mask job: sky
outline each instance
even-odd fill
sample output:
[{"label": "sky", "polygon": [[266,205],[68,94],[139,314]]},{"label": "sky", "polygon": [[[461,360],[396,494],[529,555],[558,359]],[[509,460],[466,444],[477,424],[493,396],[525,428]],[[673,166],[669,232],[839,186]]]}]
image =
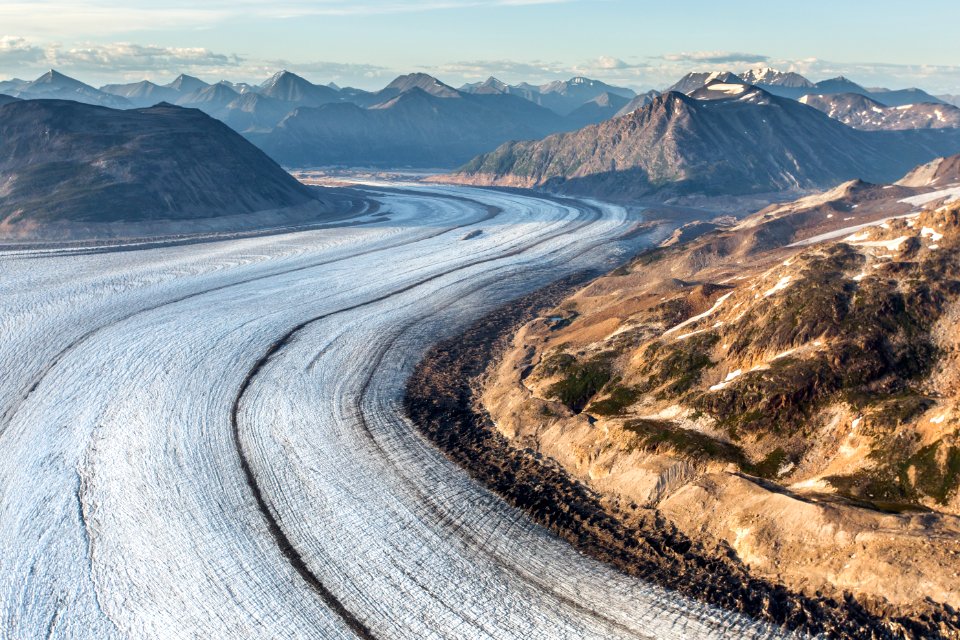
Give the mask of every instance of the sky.
[{"label": "sky", "polygon": [[505,82],[543,82],[583,75],[639,90],[666,87],[688,71],[727,69],[737,72],[760,66],[800,72],[815,81],[842,74],[868,87],[921,87],[936,94],[960,94],[960,38],[956,37],[960,8],[958,0],[793,0],[789,2],[745,0],[730,2],[699,0],[405,0],[209,0],[1,0],[0,5],[0,79],[36,77],[51,67],[94,85],[148,79],[163,83],[183,72],[211,81],[225,79],[258,83],[284,68],[316,82],[378,89],[400,73],[427,72],[454,86],[495,76]]}]

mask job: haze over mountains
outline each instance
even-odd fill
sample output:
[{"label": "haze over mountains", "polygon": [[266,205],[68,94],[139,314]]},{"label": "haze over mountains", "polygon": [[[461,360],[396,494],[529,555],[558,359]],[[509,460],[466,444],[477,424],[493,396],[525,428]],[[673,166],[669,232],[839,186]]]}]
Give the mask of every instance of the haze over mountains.
[{"label": "haze over mountains", "polygon": [[259,86],[224,81],[212,84],[184,74],[165,86],[148,81],[125,84],[112,84],[96,89],[52,70],[34,82],[17,80],[0,83],[0,92],[25,99],[54,97],[118,108],[146,107],[162,102],[200,109],[246,135],[273,154],[281,163],[314,165],[333,164],[408,165],[429,167],[454,166],[509,139],[534,139],[559,131],[573,130],[614,116],[633,96],[633,91],[580,77],[541,86],[508,87],[492,79],[480,86],[455,89],[428,75],[419,73],[400,76],[378,92],[318,85],[287,71],[280,71]]},{"label": "haze over mountains", "polygon": [[515,85],[508,85],[493,77],[483,82],[463,85],[460,90],[467,93],[482,94],[508,94],[518,96],[550,109],[562,115],[569,115],[581,107],[596,100],[609,101],[623,105],[636,95],[633,90],[609,85],[603,82],[583,77],[575,77],[567,81],[556,81],[536,86],[526,83]]},{"label": "haze over mountains", "polygon": [[[449,168],[469,162],[507,142],[536,140],[601,124],[601,131],[616,131],[626,123],[610,124],[650,106],[661,95],[657,90],[637,95],[633,90],[582,77],[542,84],[508,84],[494,78],[454,88],[423,72],[399,76],[378,92],[316,84],[284,70],[258,85],[225,81],[212,84],[186,74],[163,86],[149,81],[106,85],[97,89],[52,70],[34,81],[14,80],[0,83],[0,93],[23,99],[58,98],[118,108],[137,108],[164,102],[201,110],[231,126],[282,164],[301,167],[336,165],[392,167]],[[760,89],[772,98],[806,104],[853,128],[875,131],[953,130],[960,126],[960,109],[919,89],[868,89],[843,77],[813,82],[796,73],[760,68],[737,74],[725,71],[689,73],[667,90],[702,100],[705,85],[727,84]],[[813,153],[791,154],[806,145],[803,130],[774,129],[771,149],[755,150],[757,156],[748,162],[718,142],[731,132],[691,133],[693,142],[679,145],[674,158],[661,149],[652,184],[674,183],[666,178],[671,166],[685,176],[679,181],[712,189],[714,179],[692,176],[682,156],[693,157],[695,146],[711,138],[719,144],[710,162],[717,163],[729,153],[741,170],[727,171],[727,177],[752,175],[751,165],[769,159],[757,188],[816,186],[853,176],[867,160],[851,160],[870,149],[842,143],[857,137],[839,129],[835,142],[844,150],[818,167]],[[585,160],[575,176],[531,165],[495,179],[518,184],[542,184],[532,177],[545,170],[544,180],[575,178],[601,173],[621,176],[640,156],[654,152],[640,144],[634,131],[619,145],[624,155],[598,163]],[[946,131],[942,136],[909,134],[893,137],[893,155],[903,154],[903,160],[872,174],[885,178],[913,163],[956,152]],[[576,153],[601,152],[605,143],[601,140]],[[720,181],[725,170],[714,168],[708,172]],[[629,189],[631,193],[647,192],[651,185]],[[580,145],[597,129],[581,134]],[[657,144],[658,136],[654,136],[645,144]],[[803,113],[783,105],[791,113]]]}]

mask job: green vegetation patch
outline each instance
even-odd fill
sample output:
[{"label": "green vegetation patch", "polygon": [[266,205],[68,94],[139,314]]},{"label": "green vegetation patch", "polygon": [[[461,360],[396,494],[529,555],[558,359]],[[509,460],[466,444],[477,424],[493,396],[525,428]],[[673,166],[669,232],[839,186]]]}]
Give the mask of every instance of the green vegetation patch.
[{"label": "green vegetation patch", "polygon": [[611,416],[623,414],[626,408],[638,401],[643,395],[641,388],[615,385],[610,388],[608,396],[602,400],[596,401],[590,404],[589,409],[590,413],[603,416]]},{"label": "green vegetation patch", "polygon": [[696,408],[714,417],[718,423],[734,433],[742,429],[753,432],[793,433],[806,424],[811,412],[818,400],[836,391],[840,386],[840,380],[828,362],[818,359],[801,359],[786,357],[772,362],[770,369],[746,373],[724,389],[702,393],[692,402]]},{"label": "green vegetation patch", "polygon": [[[915,483],[915,490],[920,494],[931,497],[941,504],[946,504],[950,495],[955,491],[960,483],[960,448],[954,446],[946,447],[940,441],[921,449],[907,460],[907,472],[912,467],[914,471]],[[943,447],[942,464],[939,460],[941,447]]]},{"label": "green vegetation patch", "polygon": [[576,365],[576,357],[570,354],[564,353],[556,353],[546,358],[540,365],[540,369],[545,376],[552,376],[561,373],[565,373],[571,370],[572,367]]},{"label": "green vegetation patch", "polygon": [[715,332],[708,332],[670,343],[654,342],[644,351],[645,363],[640,371],[646,378],[646,382],[639,387],[644,393],[659,389],[659,395],[663,398],[684,394],[700,381],[704,370],[711,368],[717,364],[711,359],[710,354],[720,338]]},{"label": "green vegetation patch", "polygon": [[552,384],[547,390],[548,397],[555,398],[576,413],[580,413],[587,404],[607,383],[612,378],[610,358],[602,354],[588,361],[580,362],[567,354],[562,354],[568,357],[556,356],[544,363],[544,371],[562,375],[562,379]]},{"label": "green vegetation patch", "polygon": [[934,401],[909,387],[891,389],[883,388],[876,391],[866,392],[859,390],[853,390],[845,394],[845,399],[854,409],[868,414],[872,423],[885,430],[889,430],[907,423],[925,412],[934,405]]},{"label": "green vegetation patch", "polygon": [[862,266],[864,258],[845,245],[839,245],[825,254],[805,259],[799,274],[785,291],[779,294],[775,304],[765,304],[755,307],[743,317],[736,327],[736,339],[731,343],[730,353],[736,355],[745,354],[759,345],[780,350],[825,336],[839,335],[842,322],[848,316],[856,284],[846,279],[844,273]]},{"label": "green vegetation patch", "polygon": [[708,460],[732,463],[742,465],[746,462],[743,453],[739,447],[699,432],[678,427],[673,422],[644,419],[636,419],[624,423],[624,429],[638,436],[638,448],[653,451],[670,450],[697,460]]},{"label": "green vegetation patch", "polygon": [[873,452],[870,456],[879,464],[876,468],[859,471],[849,475],[832,476],[826,479],[840,494],[851,498],[870,502],[886,510],[897,510],[897,506],[915,506],[924,498],[931,498],[940,504],[946,504],[960,485],[960,448],[939,441],[911,453],[909,443],[893,443],[889,446]]},{"label": "green vegetation patch", "polygon": [[772,479],[776,477],[779,471],[788,460],[788,456],[782,447],[778,447],[762,459],[759,463],[743,465],[743,470],[747,472],[760,477]]}]

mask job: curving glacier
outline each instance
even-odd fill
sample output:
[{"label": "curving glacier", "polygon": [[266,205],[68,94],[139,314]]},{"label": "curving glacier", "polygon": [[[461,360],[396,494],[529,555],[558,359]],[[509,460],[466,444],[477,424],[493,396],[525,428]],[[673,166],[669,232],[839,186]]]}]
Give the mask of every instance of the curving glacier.
[{"label": "curving glacier", "polygon": [[622,253],[665,236],[667,227],[636,233],[637,219],[618,206],[447,186],[365,184],[381,208],[340,227],[131,250],[12,250],[0,252],[0,509],[0,638],[769,638],[781,633],[748,619],[689,600],[626,576],[579,554],[471,480],[429,445],[403,417],[399,399],[407,376],[425,349],[503,302],[578,270],[610,267]]}]

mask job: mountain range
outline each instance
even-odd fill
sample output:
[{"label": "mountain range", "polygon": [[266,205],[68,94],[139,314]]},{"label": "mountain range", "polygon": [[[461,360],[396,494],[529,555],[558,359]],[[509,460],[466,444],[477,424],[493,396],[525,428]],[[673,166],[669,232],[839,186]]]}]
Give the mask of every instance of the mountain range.
[{"label": "mountain range", "polygon": [[719,77],[687,94],[671,91],[634,112],[570,133],[555,134],[539,141],[509,142],[492,152],[477,157],[448,179],[476,184],[547,188],[559,191],[630,198],[692,194],[741,194],[827,187],[855,177],[880,182],[892,180],[915,164],[960,151],[960,130],[861,131],[849,127],[800,102],[770,94],[764,90],[727,77]]},{"label": "mountain range", "polygon": [[309,166],[334,164],[438,167],[458,165],[480,152],[510,139],[536,139],[557,131],[576,129],[583,121],[568,119],[532,102],[510,94],[473,94],[460,92],[423,73],[400,77],[382,90],[364,97],[370,106],[349,102],[330,103],[318,106],[299,106],[289,113],[273,128],[266,132],[248,132],[248,137],[280,162],[289,165]]},{"label": "mountain range", "polygon": [[131,102],[124,97],[100,90],[53,70],[51,70],[32,81],[15,79],[0,82],[0,94],[4,94],[25,99],[53,99],[70,100],[83,103],[94,104],[116,108],[128,108],[132,106]]},{"label": "mountain range", "polygon": [[[491,77],[481,83],[465,84],[459,90],[466,93],[483,94],[509,94],[523,98],[550,109],[562,115],[569,115],[584,105],[594,101],[601,96],[607,96],[607,100],[612,100],[622,106],[637,95],[631,89],[609,85],[600,81],[579,76],[566,81],[556,81],[539,85],[532,85],[528,83],[521,83],[517,85],[509,85]],[[624,99],[622,102],[616,98]]]},{"label": "mountain range", "polygon": [[[552,134],[575,131],[638,112],[662,95],[656,90],[636,95],[632,90],[581,77],[541,84],[507,84],[493,77],[456,89],[423,72],[399,76],[378,92],[316,84],[288,71],[280,71],[260,85],[223,81],[211,84],[186,74],[163,86],[149,81],[106,85],[98,89],[52,70],[34,81],[13,80],[0,83],[0,93],[23,99],[56,98],[119,108],[140,108],[163,102],[199,109],[231,126],[285,165],[312,166],[328,165],[454,167],[510,141],[536,140]],[[797,73],[760,68],[737,74],[721,71],[688,74],[668,90],[692,96],[709,84],[735,84],[758,87],[772,96],[803,102],[854,128],[885,131],[958,127],[960,110],[944,101],[918,89],[867,89],[843,77],[813,83]],[[950,151],[934,144],[933,153]]]},{"label": "mountain range", "polygon": [[428,167],[455,166],[510,139],[534,139],[559,131],[568,131],[612,117],[634,96],[633,91],[580,77],[521,90],[507,87],[491,79],[484,86],[457,90],[422,72],[400,76],[378,92],[315,84],[284,70],[258,86],[224,81],[212,84],[184,74],[164,86],[146,80],[127,84],[108,84],[98,90],[52,70],[33,82],[15,80],[0,84],[0,92],[27,99],[55,97],[119,108],[147,107],[161,101],[202,110],[247,136],[284,164],[311,165],[340,164],[393,166],[408,165]]}]

